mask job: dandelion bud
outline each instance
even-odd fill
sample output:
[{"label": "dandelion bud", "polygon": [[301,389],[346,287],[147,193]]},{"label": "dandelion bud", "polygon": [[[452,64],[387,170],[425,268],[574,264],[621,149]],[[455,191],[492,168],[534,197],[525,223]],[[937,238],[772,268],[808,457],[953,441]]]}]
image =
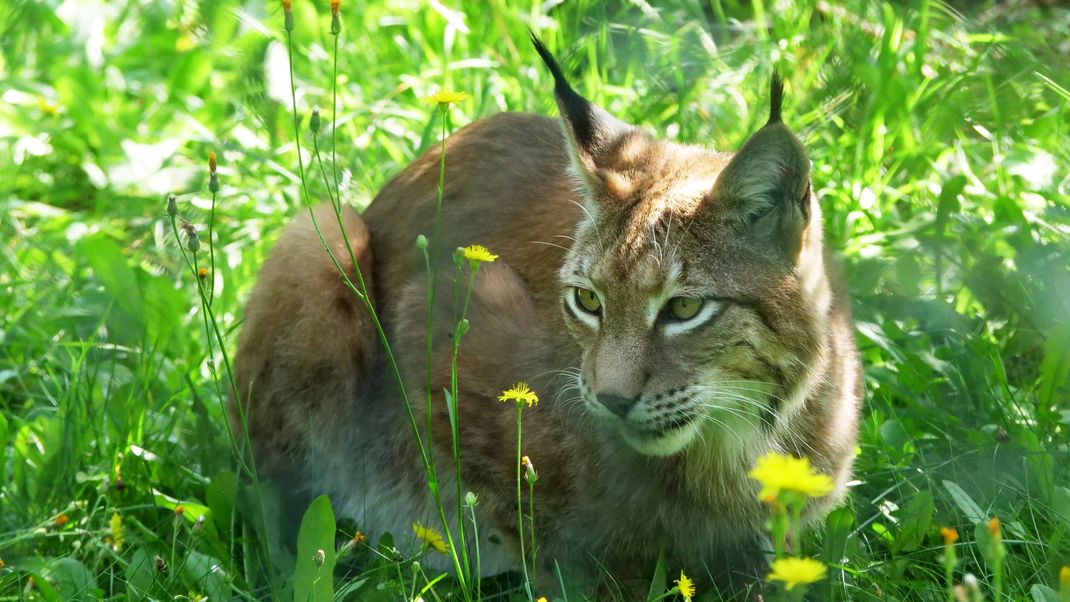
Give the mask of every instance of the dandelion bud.
[{"label": "dandelion bud", "polygon": [[202,267],[198,269],[197,274],[198,278],[202,280],[206,279],[208,276],[209,272],[207,268]]},{"label": "dandelion bud", "polygon": [[153,561],[156,572],[161,573],[167,573],[167,567],[166,563],[163,558],[159,555],[155,555]]},{"label": "dandelion bud", "polygon": [[421,234],[416,237],[416,247],[419,249],[426,249],[428,246],[428,240],[425,235]]},{"label": "dandelion bud", "polygon": [[208,187],[209,191],[214,194],[219,191],[219,184],[217,174],[217,164],[215,152],[209,152],[209,165],[210,177]]},{"label": "dandelion bud", "polygon": [[317,134],[320,128],[320,112],[318,107],[314,107],[312,113],[310,120],[309,127],[313,135]]},{"label": "dandelion bud", "polygon": [[313,559],[317,567],[321,567],[325,562],[326,558],[324,549],[317,549],[313,557]]},{"label": "dandelion bud", "polygon": [[288,32],[292,32],[294,28],[294,19],[292,11],[292,0],[282,0],[282,3],[284,11],[284,29]]},{"label": "dandelion bud", "polygon": [[330,4],[332,16],[330,32],[333,35],[339,35],[341,28],[340,16],[339,11],[341,0],[331,0]]},{"label": "dandelion bud", "polygon": [[346,557],[351,554],[356,544],[351,540],[344,543],[337,551],[337,558],[341,559]]},{"label": "dandelion bud", "polygon": [[203,515],[198,516],[194,523],[193,528],[193,533],[197,534],[201,533],[204,529],[205,519],[205,515],[201,514]]},{"label": "dandelion bud", "polygon": [[940,532],[946,546],[950,546],[954,544],[959,538],[957,531],[953,528],[944,526],[946,527],[941,527]]},{"label": "dandelion bud", "polygon": [[188,250],[195,253],[199,250],[200,246],[199,238],[196,232],[192,230],[188,232],[188,237],[187,246]]},{"label": "dandelion bud", "polygon": [[457,247],[453,254],[454,263],[459,267],[465,264],[465,260],[464,247]]},{"label": "dandelion bud", "polygon": [[529,457],[526,455],[522,457],[522,461],[525,471],[525,477],[528,483],[533,485],[538,480],[538,476]]},{"label": "dandelion bud", "polygon": [[340,547],[338,554],[339,557],[344,557],[352,553],[355,547],[365,541],[366,537],[362,532],[356,531],[353,536]]},{"label": "dandelion bud", "polygon": [[472,491],[468,491],[465,496],[465,504],[470,507],[474,507],[478,501],[476,494]]},{"label": "dandelion bud", "polygon": [[414,560],[411,566],[412,571],[414,574],[418,574],[421,568],[421,566],[419,562]]},{"label": "dandelion bud", "polygon": [[176,217],[178,212],[177,207],[177,203],[176,198],[174,194],[169,194],[167,198],[167,209],[166,209],[168,216],[172,219]]}]

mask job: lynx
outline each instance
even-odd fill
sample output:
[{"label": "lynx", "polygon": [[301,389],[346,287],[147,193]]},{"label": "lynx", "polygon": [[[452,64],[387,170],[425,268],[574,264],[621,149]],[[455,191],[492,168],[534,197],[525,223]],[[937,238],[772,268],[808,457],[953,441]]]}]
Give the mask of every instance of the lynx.
[{"label": "lynx", "polygon": [[[540,476],[535,488],[539,583],[553,582],[554,567],[590,582],[648,579],[659,555],[700,582],[738,588],[761,576],[769,547],[763,528],[767,514],[747,473],[759,456],[773,450],[805,457],[836,482],[835,492],[811,506],[806,520],[818,519],[843,497],[856,442],[862,378],[846,293],[823,241],[821,209],[810,184],[808,154],[781,118],[782,83],[772,79],[769,119],[734,155],[658,140],[610,115],[574,91],[551,53],[533,36],[534,45],[553,77],[561,119],[506,112],[475,122],[449,137],[440,233],[433,267],[441,273],[433,324],[432,439],[448,521],[457,525],[449,420],[442,390],[450,387],[450,348],[455,316],[452,249],[478,242],[500,257],[477,270],[468,311],[470,327],[460,343],[458,421],[463,489],[476,493],[483,575],[518,568],[515,409],[496,400],[501,391],[519,380],[529,383],[542,402],[523,412],[523,446]],[[412,543],[412,522],[441,526],[432,508],[413,433],[372,317],[340,276],[306,216],[296,218],[282,233],[249,299],[236,362],[236,378],[258,471],[298,496],[328,493],[337,513],[351,518],[372,537],[387,532]],[[354,283],[359,269],[422,425],[426,419],[428,275],[416,237],[434,231],[440,155],[436,147],[393,178],[362,214],[343,209],[344,238],[331,205],[314,209],[326,242]]]}]

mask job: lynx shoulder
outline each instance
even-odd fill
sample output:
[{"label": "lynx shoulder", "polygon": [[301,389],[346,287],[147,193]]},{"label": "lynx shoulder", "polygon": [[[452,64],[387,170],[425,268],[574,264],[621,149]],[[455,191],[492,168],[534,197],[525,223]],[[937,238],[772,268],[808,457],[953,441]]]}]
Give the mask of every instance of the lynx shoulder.
[{"label": "lynx shoulder", "polygon": [[[283,232],[249,300],[235,368],[240,403],[258,468],[299,495],[329,494],[337,513],[351,517],[370,535],[391,532],[402,542],[414,521],[437,524],[398,377],[420,425],[425,425],[429,382],[431,438],[449,524],[456,524],[450,422],[442,392],[451,386],[450,350],[457,311],[452,250],[478,242],[500,257],[477,271],[468,305],[469,329],[459,344],[457,417],[463,490],[476,492],[484,575],[516,568],[516,415],[495,398],[514,382],[525,381],[540,395],[540,405],[524,410],[523,448],[538,469],[536,535],[542,579],[555,565],[591,581],[608,572],[619,582],[648,577],[662,549],[669,564],[726,582],[747,584],[765,564],[764,509],[746,472],[759,456],[772,450],[802,456],[836,481],[835,491],[811,509],[809,519],[819,518],[843,496],[855,446],[862,376],[846,296],[824,245],[820,204],[811,187],[809,156],[781,117],[782,85],[772,80],[769,119],[734,155],[660,141],[606,113],[575,92],[548,50],[533,40],[553,76],[560,119],[506,113],[478,121],[449,137],[439,239],[429,247],[439,286],[434,316],[428,316],[427,268],[415,237],[434,233],[440,149],[431,150],[391,180],[362,215],[321,206],[315,213],[325,241],[348,277],[342,279],[306,215],[298,218]],[[430,321],[434,346],[429,377],[426,335]],[[346,280],[366,286],[368,303],[353,293]],[[368,305],[374,308],[391,353],[382,344]]]}]

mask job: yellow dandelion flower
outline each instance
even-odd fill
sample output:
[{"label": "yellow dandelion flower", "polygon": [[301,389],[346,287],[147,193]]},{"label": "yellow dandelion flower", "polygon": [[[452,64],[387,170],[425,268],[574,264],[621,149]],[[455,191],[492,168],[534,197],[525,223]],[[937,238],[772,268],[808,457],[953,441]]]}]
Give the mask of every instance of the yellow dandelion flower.
[{"label": "yellow dandelion flower", "polygon": [[196,46],[195,39],[188,34],[185,33],[176,39],[175,48],[179,52],[187,52]]},{"label": "yellow dandelion flower", "polygon": [[819,561],[809,558],[789,558],[775,560],[772,564],[771,571],[767,577],[768,580],[783,582],[789,591],[799,585],[811,584],[824,578],[827,572],[827,567]]},{"label": "yellow dandelion flower", "polygon": [[112,534],[112,544],[115,551],[120,553],[125,543],[125,534],[122,519],[119,513],[114,513],[109,522],[109,526]]},{"label": "yellow dandelion flower", "polygon": [[538,404],[539,398],[528,386],[526,382],[518,382],[511,388],[502,392],[497,399],[502,402],[511,401],[515,401],[518,406],[523,403],[527,403],[528,408]]},{"label": "yellow dandelion flower", "polygon": [[756,466],[747,475],[761,483],[762,488],[758,495],[760,500],[779,496],[782,491],[796,492],[807,497],[821,497],[831,493],[835,485],[829,476],[816,472],[811,465],[808,458],[798,458],[788,455],[772,452],[758,459]]},{"label": "yellow dandelion flower", "polygon": [[493,262],[498,259],[498,255],[491,254],[488,249],[481,245],[474,244],[463,248],[463,257],[468,260],[474,270],[480,264]]},{"label": "yellow dandelion flower", "polygon": [[945,526],[940,528],[940,533],[943,538],[945,545],[949,546],[954,544],[959,538],[957,531],[953,528]]},{"label": "yellow dandelion flower", "polygon": [[330,3],[330,8],[332,12],[338,12],[340,8],[341,2],[341,0],[331,0]]},{"label": "yellow dandelion flower", "polygon": [[283,6],[284,11],[287,12],[291,12],[292,10],[292,0],[282,0],[281,2]]},{"label": "yellow dandelion flower", "polygon": [[38,103],[38,107],[45,116],[54,116],[58,114],[58,109],[59,107],[57,103],[49,99],[42,97],[37,98]]},{"label": "yellow dandelion flower", "polygon": [[679,579],[675,580],[676,586],[680,594],[686,602],[690,602],[695,594],[696,590],[692,580],[681,571]]},{"label": "yellow dandelion flower", "polygon": [[450,104],[458,103],[468,99],[470,95],[465,92],[443,90],[439,90],[433,94],[423,98],[423,102],[441,107],[444,107]]},{"label": "yellow dandelion flower", "polygon": [[1060,582],[1061,586],[1070,588],[1070,566],[1062,566],[1060,570],[1059,577]]},{"label": "yellow dandelion flower", "polygon": [[414,532],[417,537],[423,541],[430,547],[440,553],[446,554],[446,547],[442,535],[435,530],[424,526],[416,521],[412,526]]},{"label": "yellow dandelion flower", "polygon": [[197,272],[198,278],[203,279],[207,278],[209,272],[207,268],[203,267],[199,268]]}]

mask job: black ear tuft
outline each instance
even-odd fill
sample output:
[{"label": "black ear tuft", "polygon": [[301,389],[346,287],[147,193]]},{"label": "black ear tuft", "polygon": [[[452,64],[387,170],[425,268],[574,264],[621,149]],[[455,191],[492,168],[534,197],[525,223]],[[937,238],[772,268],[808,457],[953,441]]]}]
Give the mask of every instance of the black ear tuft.
[{"label": "black ear tuft", "polygon": [[771,81],[770,88],[770,114],[769,119],[766,125],[782,123],[781,113],[783,96],[783,83],[778,72],[774,71]]},{"label": "black ear tuft", "polygon": [[582,147],[588,147],[596,143],[596,125],[594,121],[596,117],[594,109],[590,102],[578,93],[571,87],[559,65],[551,53],[533,32],[529,30],[531,40],[536,50],[550,71],[555,81],[554,93],[559,106],[571,127],[577,143]]}]

